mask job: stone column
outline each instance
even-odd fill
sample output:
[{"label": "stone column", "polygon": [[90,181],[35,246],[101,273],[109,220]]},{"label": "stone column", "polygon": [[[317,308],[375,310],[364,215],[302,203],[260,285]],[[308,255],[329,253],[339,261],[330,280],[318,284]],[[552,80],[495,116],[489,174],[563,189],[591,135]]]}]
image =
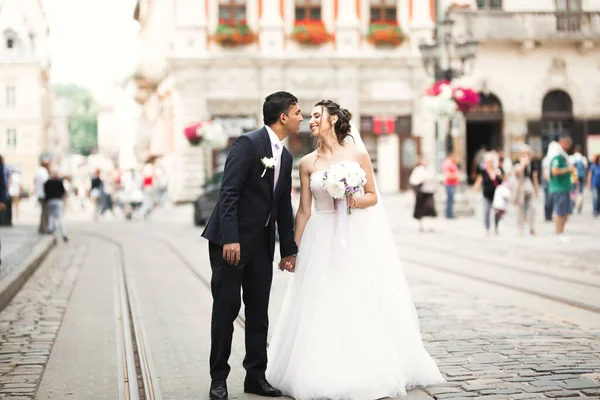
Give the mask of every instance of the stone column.
[{"label": "stone column", "polygon": [[175,11],[175,30],[173,44],[173,53],[176,58],[184,58],[197,56],[207,51],[208,25],[206,15],[206,0],[176,0]]},{"label": "stone column", "polygon": [[411,43],[413,47],[413,52],[418,53],[418,46],[421,41],[427,41],[431,39],[432,30],[435,28],[435,22],[431,19],[432,11],[432,0],[408,0],[412,2],[412,18],[410,22],[411,36]]},{"label": "stone column", "polygon": [[346,2],[343,0],[338,0],[338,13],[335,28],[336,26],[336,46],[339,51],[354,52],[358,51],[360,42],[360,27],[355,5],[353,0],[350,5],[341,6]]},{"label": "stone column", "polygon": [[281,16],[281,7],[280,0],[263,0],[262,5],[262,15],[260,21],[260,49],[262,53],[271,54],[277,53],[283,50],[284,38],[283,22]]}]

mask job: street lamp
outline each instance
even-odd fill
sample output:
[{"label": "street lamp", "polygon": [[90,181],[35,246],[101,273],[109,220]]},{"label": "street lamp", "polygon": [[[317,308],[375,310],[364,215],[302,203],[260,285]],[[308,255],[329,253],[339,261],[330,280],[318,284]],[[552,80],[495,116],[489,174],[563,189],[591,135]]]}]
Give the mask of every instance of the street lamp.
[{"label": "street lamp", "polygon": [[478,45],[478,41],[471,39],[454,38],[453,32],[454,20],[447,17],[436,24],[436,34],[437,40],[431,43],[422,42],[419,46],[425,70],[437,80],[444,79],[450,80],[463,76],[467,71],[468,61],[474,58],[476,54]]},{"label": "street lamp", "polygon": [[[435,28],[435,36],[436,40],[428,43],[423,41],[419,46],[425,71],[437,81],[442,80],[446,80],[451,81],[456,78],[463,76],[468,72],[469,61],[475,58],[477,52],[478,42],[471,38],[455,37],[453,30],[455,21],[438,11],[438,21]],[[448,130],[445,146],[441,147],[439,133],[439,122],[436,121],[435,131],[436,145],[436,164],[441,166],[441,160],[444,156],[439,154],[442,149],[449,153],[453,151],[451,132],[452,122],[452,118],[450,118]],[[438,10],[442,10],[439,6],[440,1],[438,0]]]}]

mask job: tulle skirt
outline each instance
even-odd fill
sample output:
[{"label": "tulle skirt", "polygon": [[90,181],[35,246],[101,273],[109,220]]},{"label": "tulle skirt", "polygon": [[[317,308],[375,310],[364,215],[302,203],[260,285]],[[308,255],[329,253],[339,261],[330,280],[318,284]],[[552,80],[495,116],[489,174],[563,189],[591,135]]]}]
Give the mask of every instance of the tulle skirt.
[{"label": "tulle skirt", "polygon": [[346,400],[371,400],[386,397],[402,397],[413,387],[430,385],[445,382],[437,366],[423,346],[417,315],[401,266],[389,224],[373,209],[353,210],[353,214],[347,217],[346,234],[340,234],[338,217],[333,213],[313,213],[305,229],[299,248],[296,269],[285,295],[281,313],[268,350],[269,357],[267,378],[271,384],[297,400],[321,399]]}]

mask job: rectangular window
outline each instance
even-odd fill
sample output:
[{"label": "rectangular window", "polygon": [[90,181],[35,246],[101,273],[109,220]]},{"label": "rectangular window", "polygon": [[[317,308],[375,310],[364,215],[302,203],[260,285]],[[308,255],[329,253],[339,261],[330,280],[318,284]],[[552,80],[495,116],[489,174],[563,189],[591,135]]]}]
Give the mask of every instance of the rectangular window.
[{"label": "rectangular window", "polygon": [[397,4],[396,0],[370,0],[370,21],[373,22],[378,21],[397,22]]},{"label": "rectangular window", "polygon": [[296,21],[310,20],[315,21],[321,21],[321,0],[296,0],[295,5],[295,17]]},{"label": "rectangular window", "polygon": [[572,11],[581,11],[581,0],[556,0],[556,7],[557,11],[563,12]]},{"label": "rectangular window", "polygon": [[16,148],[17,144],[17,136],[16,129],[12,128],[8,128],[6,132],[6,144],[8,148],[12,148],[12,149]]},{"label": "rectangular window", "polygon": [[478,9],[482,10],[493,9],[499,10],[502,9],[502,0],[477,0],[477,5]]},{"label": "rectangular window", "polygon": [[16,90],[14,86],[7,86],[6,89],[6,103],[7,107],[14,107],[16,104]]},{"label": "rectangular window", "polygon": [[219,0],[219,23],[246,23],[246,0]]}]

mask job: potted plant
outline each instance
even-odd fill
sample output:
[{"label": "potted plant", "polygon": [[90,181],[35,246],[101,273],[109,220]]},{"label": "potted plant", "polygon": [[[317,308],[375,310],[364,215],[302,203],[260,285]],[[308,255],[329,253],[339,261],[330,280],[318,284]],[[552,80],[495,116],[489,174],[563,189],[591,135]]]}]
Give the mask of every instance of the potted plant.
[{"label": "potted plant", "polygon": [[205,143],[211,147],[218,150],[225,148],[228,142],[228,138],[221,125],[211,120],[200,121],[190,125],[184,129],[184,134],[189,143],[193,146],[197,146]]},{"label": "potted plant", "polygon": [[255,41],[256,37],[248,25],[245,20],[235,21],[230,21],[220,20],[213,37],[214,41],[222,46],[228,46],[232,47],[250,44]]},{"label": "potted plant", "polygon": [[458,111],[466,113],[473,107],[479,104],[480,98],[479,94],[474,89],[453,86],[449,80],[442,80],[435,83],[425,91],[424,102],[425,107],[438,116],[452,116]]},{"label": "potted plant", "polygon": [[385,45],[398,46],[405,40],[405,36],[397,21],[384,20],[386,21],[373,21],[369,27],[366,37],[369,42],[374,45]]},{"label": "potted plant", "polygon": [[203,138],[201,129],[202,127],[202,122],[197,122],[188,126],[184,130],[184,134],[189,143],[193,146],[198,146],[202,142]]},{"label": "potted plant", "polygon": [[300,20],[295,22],[294,28],[291,34],[291,38],[296,42],[307,45],[320,45],[332,41],[334,36],[327,31],[322,20]]}]

